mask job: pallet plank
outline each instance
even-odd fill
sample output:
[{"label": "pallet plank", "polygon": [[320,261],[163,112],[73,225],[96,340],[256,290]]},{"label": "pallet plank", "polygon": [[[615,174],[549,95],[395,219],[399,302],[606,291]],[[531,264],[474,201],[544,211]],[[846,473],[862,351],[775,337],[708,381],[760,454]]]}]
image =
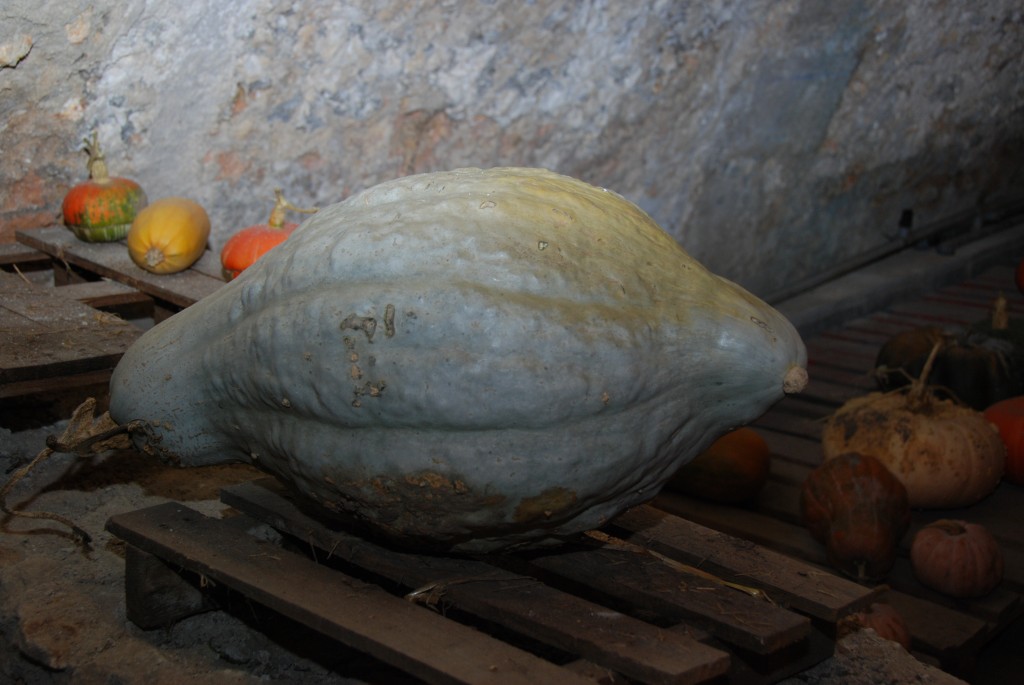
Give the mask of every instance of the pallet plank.
[{"label": "pallet plank", "polygon": [[876,592],[831,574],[823,574],[811,566],[789,556],[758,546],[740,543],[736,539],[717,530],[669,515],[663,510],[648,506],[632,508],[614,520],[614,526],[630,532],[626,539],[651,548],[676,559],[697,565],[702,569],[731,582],[758,587],[766,592],[773,600],[807,615],[834,624],[844,616],[867,606],[878,596]]},{"label": "pallet plank", "polygon": [[86,243],[77,239],[63,227],[56,226],[47,228],[17,231],[15,235],[18,242],[50,255],[56,260],[84,269],[90,273],[124,283],[155,298],[181,308],[188,306],[223,286],[225,281],[211,274],[217,261],[216,272],[220,269],[218,258],[209,251],[205,252],[198,263],[191,268],[178,273],[157,275],[146,271],[134,264],[122,242],[112,243]]},{"label": "pallet plank", "polygon": [[553,553],[531,557],[529,564],[580,588],[601,593],[602,600],[645,610],[653,616],[670,617],[698,626],[723,641],[757,654],[769,654],[788,647],[806,638],[809,632],[809,623],[802,617],[680,569],[657,558],[614,547],[580,548],[568,545]]},{"label": "pallet plank", "polygon": [[98,280],[60,286],[53,289],[53,293],[58,296],[70,298],[95,308],[114,308],[143,305],[152,305],[152,298],[137,290],[125,284],[116,281],[106,280]]},{"label": "pallet plank", "polygon": [[274,479],[263,479],[233,486],[223,490],[221,500],[238,510],[307,542],[339,559],[343,559],[408,588],[427,588],[443,597],[445,604],[512,628],[632,678],[654,683],[677,683],[702,682],[724,673],[730,664],[728,654],[677,632],[668,631],[534,581],[531,577],[513,573],[478,560],[459,558],[429,557],[383,548],[357,536],[330,529],[301,511],[287,493]]},{"label": "pallet plank", "polygon": [[0,290],[3,294],[0,311],[0,385],[4,386],[92,372],[113,367],[127,348],[142,333],[139,329],[117,317],[102,313],[80,303],[53,295],[50,289],[24,282],[17,276],[0,272]]},{"label": "pallet plank", "polygon": [[331,637],[427,681],[439,683],[529,683],[544,682],[589,683],[593,681],[390,594],[379,588],[237,532],[231,527],[177,503],[168,503],[113,517],[106,523],[109,531],[134,546],[237,591],[282,614],[316,628]]}]

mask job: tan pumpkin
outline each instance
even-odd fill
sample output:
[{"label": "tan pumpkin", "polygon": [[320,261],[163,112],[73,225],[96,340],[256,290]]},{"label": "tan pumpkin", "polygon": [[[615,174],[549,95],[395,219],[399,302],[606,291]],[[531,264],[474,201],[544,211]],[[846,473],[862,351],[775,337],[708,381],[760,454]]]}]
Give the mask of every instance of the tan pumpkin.
[{"label": "tan pumpkin", "polygon": [[911,561],[914,574],[922,584],[944,594],[958,598],[972,598],[987,595],[1001,582],[1004,569],[1004,557],[998,542],[984,526],[959,520],[943,519],[925,526],[917,532],[911,546]]},{"label": "tan pumpkin", "polygon": [[885,393],[873,393],[849,400],[829,418],[821,436],[825,460],[851,452],[873,456],[885,464],[907,489],[911,508],[946,508],[968,506],[984,498],[997,486],[1005,468],[1005,449],[997,429],[981,413],[948,400],[937,398],[924,382],[940,347],[936,344],[920,376],[910,387]]}]

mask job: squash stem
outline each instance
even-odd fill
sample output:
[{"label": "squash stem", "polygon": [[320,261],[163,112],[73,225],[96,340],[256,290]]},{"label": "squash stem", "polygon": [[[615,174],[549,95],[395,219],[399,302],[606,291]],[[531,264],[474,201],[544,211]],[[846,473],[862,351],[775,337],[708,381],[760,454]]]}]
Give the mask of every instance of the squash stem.
[{"label": "squash stem", "polygon": [[993,331],[1005,331],[1009,329],[1009,324],[1008,303],[1004,295],[1001,292],[994,302],[992,312],[991,327]]},{"label": "squash stem", "polygon": [[275,190],[275,203],[267,223],[269,227],[276,229],[282,228],[285,223],[286,211],[289,210],[301,213],[312,214],[317,212],[319,208],[304,209],[296,206],[284,198],[282,189],[279,188]]},{"label": "squash stem", "polygon": [[922,406],[927,403],[931,396],[928,391],[927,380],[930,374],[937,356],[944,344],[942,340],[938,340],[933,346],[918,378],[913,381],[907,395],[909,406],[918,407]]},{"label": "squash stem", "polygon": [[158,247],[152,247],[146,252],[145,259],[146,263],[149,267],[154,268],[163,262],[165,258],[164,252]]},{"label": "squash stem", "polygon": [[98,140],[98,133],[94,131],[91,139],[84,139],[84,148],[89,156],[87,164],[88,173],[90,179],[97,183],[105,184],[110,182],[109,173],[105,158]]}]

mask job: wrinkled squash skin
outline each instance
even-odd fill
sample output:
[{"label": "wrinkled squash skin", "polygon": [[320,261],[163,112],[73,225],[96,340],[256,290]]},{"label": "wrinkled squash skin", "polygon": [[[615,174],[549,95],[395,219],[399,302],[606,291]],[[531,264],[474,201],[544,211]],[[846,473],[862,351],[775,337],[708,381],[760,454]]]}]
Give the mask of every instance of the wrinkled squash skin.
[{"label": "wrinkled squash skin", "polygon": [[788,391],[798,391],[806,381],[806,353],[800,337],[783,316],[739,287],[706,271],[640,209],[613,193],[543,170],[509,168],[424,174],[382,184],[318,212],[281,245],[220,290],[148,331],[124,356],[112,377],[110,413],[116,421],[148,420],[151,434],[136,439],[141,448],[186,466],[245,460],[277,476],[307,499],[406,546],[474,552],[548,544],[601,525],[625,508],[649,500],[678,468],[727,430],[755,419]]}]

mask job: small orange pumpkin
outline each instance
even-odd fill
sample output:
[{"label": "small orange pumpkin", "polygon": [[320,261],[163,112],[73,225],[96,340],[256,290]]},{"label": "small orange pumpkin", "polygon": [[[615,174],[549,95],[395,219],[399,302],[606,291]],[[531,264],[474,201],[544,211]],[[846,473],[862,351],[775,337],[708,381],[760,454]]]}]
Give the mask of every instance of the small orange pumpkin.
[{"label": "small orange pumpkin", "polygon": [[290,210],[302,213],[315,213],[317,209],[300,209],[286,200],[281,189],[275,189],[275,203],[267,223],[250,226],[235,233],[224,245],[220,254],[223,276],[229,282],[259,259],[262,255],[286,240],[299,224],[285,221],[285,211]]},{"label": "small orange pumpkin", "polygon": [[900,612],[889,604],[880,602],[875,602],[866,609],[855,613],[842,619],[837,627],[840,637],[861,629],[870,628],[881,637],[899,644],[909,651],[911,643],[911,635],[906,621]]},{"label": "small orange pumpkin", "polygon": [[1004,568],[1004,557],[997,541],[984,526],[959,520],[941,519],[919,529],[912,542],[910,555],[914,575],[924,585],[944,594],[958,598],[981,597],[991,592],[1002,580]]},{"label": "small orange pumpkin", "polygon": [[721,503],[738,504],[754,498],[761,490],[769,476],[771,453],[765,439],[752,428],[741,427],[720,437],[706,450],[678,470],[668,482],[666,488],[692,496]]},{"label": "small orange pumpkin", "polygon": [[110,176],[104,155],[98,141],[98,135],[94,132],[92,138],[84,140],[84,148],[89,156],[87,164],[89,180],[73,186],[63,199],[62,212],[64,223],[79,239],[88,242],[106,242],[119,240],[125,237],[136,215],[147,203],[147,196],[139,184],[130,179]]},{"label": "small orange pumpkin", "polygon": [[1005,471],[1003,477],[1008,482],[1024,486],[1024,396],[1017,396],[997,402],[984,411],[984,417],[998,428],[1000,436],[1006,449]]}]

